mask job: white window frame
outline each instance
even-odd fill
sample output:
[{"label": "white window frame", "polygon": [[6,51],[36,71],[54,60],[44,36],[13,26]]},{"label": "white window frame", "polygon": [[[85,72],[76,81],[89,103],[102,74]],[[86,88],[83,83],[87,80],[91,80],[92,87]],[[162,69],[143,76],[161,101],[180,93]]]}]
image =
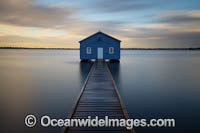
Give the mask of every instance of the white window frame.
[{"label": "white window frame", "polygon": [[[91,49],[92,51],[91,47],[86,47],[86,52],[87,54],[91,54]],[[90,49],[90,50],[89,51],[89,49]]]},{"label": "white window frame", "polygon": [[[109,47],[109,54],[114,54],[114,47]],[[111,51],[112,48],[112,53]]]}]

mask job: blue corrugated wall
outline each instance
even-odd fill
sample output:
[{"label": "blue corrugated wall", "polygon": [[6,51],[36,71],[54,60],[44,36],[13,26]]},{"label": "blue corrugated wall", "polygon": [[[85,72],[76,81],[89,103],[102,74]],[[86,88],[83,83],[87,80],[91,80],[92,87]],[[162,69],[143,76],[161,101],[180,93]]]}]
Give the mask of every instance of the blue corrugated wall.
[{"label": "blue corrugated wall", "polygon": [[[103,34],[94,34],[96,35],[92,36],[91,37],[80,42],[80,59],[97,59],[97,48],[99,47],[103,48],[103,55],[104,59],[120,59],[120,41],[118,41],[110,37]],[[109,47],[114,47],[114,54],[109,54]],[[91,54],[87,54],[86,48],[88,47],[91,47]]]}]

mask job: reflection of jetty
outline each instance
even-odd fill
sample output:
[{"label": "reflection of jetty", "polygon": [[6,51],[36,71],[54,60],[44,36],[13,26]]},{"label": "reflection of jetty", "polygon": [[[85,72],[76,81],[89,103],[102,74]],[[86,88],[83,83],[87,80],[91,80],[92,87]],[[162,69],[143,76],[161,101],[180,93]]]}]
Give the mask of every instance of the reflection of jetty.
[{"label": "reflection of jetty", "polygon": [[[123,118],[127,120],[128,116],[124,107],[123,106],[121,99],[118,93],[117,88],[113,79],[110,71],[107,65],[107,63],[100,61],[96,61],[93,65],[90,71],[84,84],[81,92],[77,100],[72,112],[69,117],[70,118],[88,118],[88,116],[90,116],[94,119],[97,115],[99,119],[104,119],[106,115],[110,118],[118,119],[122,119]],[[74,128],[68,128],[64,131],[69,133],[74,132],[92,132],[90,133],[97,132],[115,132],[113,133],[120,132],[120,133],[127,132],[133,132],[133,130],[128,130],[125,128],[115,127],[90,127],[92,128],[85,127],[81,127],[77,128],[73,127]]]}]

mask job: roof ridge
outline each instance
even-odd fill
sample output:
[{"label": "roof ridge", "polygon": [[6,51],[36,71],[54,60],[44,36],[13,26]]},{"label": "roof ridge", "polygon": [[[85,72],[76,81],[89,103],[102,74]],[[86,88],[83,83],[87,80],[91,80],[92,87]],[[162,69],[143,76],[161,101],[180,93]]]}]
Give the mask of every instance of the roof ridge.
[{"label": "roof ridge", "polygon": [[79,43],[88,39],[97,34],[102,34],[111,38],[120,42],[122,41],[120,40],[115,38],[101,31],[99,31],[91,35],[80,41],[79,42]]}]

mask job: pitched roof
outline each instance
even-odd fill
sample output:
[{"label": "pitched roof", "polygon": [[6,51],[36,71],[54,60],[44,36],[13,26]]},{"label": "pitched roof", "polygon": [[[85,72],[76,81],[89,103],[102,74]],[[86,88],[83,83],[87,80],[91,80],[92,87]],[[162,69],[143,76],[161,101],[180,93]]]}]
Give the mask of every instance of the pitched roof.
[{"label": "pitched roof", "polygon": [[122,41],[111,36],[100,31],[98,32],[94,34],[93,34],[90,36],[78,42],[86,41],[84,40],[86,40],[98,34],[102,34],[117,41],[121,42]]}]

